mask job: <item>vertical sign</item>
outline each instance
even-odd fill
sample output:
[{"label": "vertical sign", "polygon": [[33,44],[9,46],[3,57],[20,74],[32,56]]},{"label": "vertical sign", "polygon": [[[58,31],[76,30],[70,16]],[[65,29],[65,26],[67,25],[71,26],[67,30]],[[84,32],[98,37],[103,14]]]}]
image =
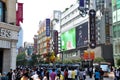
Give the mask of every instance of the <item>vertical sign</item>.
[{"label": "vertical sign", "polygon": [[79,0],[79,8],[84,8],[84,0]]},{"label": "vertical sign", "polygon": [[22,23],[23,21],[23,3],[18,3],[18,10],[16,12],[16,25],[19,26],[21,20]]},{"label": "vertical sign", "polygon": [[49,37],[50,35],[50,19],[46,19],[46,36]]},{"label": "vertical sign", "polygon": [[109,17],[109,12],[110,11],[106,10],[105,15],[105,30],[106,40],[106,44],[109,44],[110,42],[110,30]]},{"label": "vertical sign", "polygon": [[89,43],[90,48],[95,48],[96,46],[96,25],[95,27],[96,19],[95,21],[96,15],[96,11],[93,9],[92,8],[89,12],[89,20],[90,34],[90,45]]},{"label": "vertical sign", "polygon": [[53,36],[54,34],[53,39],[54,45],[53,43],[55,55],[58,54],[58,31],[56,30],[54,30],[54,32]]}]

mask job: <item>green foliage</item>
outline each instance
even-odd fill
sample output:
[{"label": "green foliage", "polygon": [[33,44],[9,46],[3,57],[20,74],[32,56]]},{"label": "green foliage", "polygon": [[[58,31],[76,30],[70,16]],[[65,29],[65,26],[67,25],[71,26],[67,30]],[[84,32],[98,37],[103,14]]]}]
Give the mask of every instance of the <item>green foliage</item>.
[{"label": "green foliage", "polygon": [[94,62],[98,63],[106,61],[101,57],[96,57],[94,60]]},{"label": "green foliage", "polygon": [[120,66],[120,59],[117,59],[117,66]]},{"label": "green foliage", "polygon": [[62,62],[68,64],[71,63],[78,63],[82,60],[80,59],[67,59]]},{"label": "green foliage", "polygon": [[19,65],[26,65],[27,61],[26,58],[26,54],[24,52],[17,55],[17,59],[16,62],[17,60],[16,64]]}]

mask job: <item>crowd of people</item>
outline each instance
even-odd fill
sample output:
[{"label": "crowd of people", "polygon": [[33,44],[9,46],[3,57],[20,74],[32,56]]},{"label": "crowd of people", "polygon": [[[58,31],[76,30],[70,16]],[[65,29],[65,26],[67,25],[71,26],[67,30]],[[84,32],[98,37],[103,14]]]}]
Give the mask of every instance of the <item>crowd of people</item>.
[{"label": "crowd of people", "polygon": [[[93,68],[92,67],[88,68],[71,67],[70,66],[64,67],[58,67],[60,68],[56,67],[57,68],[51,67],[52,68],[48,67],[39,67],[41,66],[37,67],[36,66],[32,67],[28,67],[28,66],[26,67],[20,66],[18,67],[14,70],[10,69],[10,71],[8,73],[4,72],[0,75],[0,80],[87,80],[86,77],[87,76],[89,76],[89,78],[93,78],[93,76],[95,80],[103,80],[104,72],[102,69],[103,68],[95,69],[95,72],[93,72]],[[115,77],[114,80],[120,80],[120,69],[114,69],[114,73]]]}]

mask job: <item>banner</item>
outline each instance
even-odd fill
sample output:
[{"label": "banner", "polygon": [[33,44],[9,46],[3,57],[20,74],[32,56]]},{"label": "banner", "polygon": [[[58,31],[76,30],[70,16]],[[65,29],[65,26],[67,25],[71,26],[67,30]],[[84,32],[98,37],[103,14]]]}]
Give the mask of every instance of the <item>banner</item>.
[{"label": "banner", "polygon": [[23,3],[18,3],[18,10],[16,12],[16,25],[19,26],[21,21],[22,23],[23,21]]}]

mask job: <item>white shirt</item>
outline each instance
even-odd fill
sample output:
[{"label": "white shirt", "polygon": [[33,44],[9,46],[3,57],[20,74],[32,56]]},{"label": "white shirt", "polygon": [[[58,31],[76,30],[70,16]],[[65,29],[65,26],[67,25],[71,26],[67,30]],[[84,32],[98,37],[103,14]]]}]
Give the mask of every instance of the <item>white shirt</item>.
[{"label": "white shirt", "polygon": [[68,70],[68,78],[72,78],[72,71],[70,70]]}]

